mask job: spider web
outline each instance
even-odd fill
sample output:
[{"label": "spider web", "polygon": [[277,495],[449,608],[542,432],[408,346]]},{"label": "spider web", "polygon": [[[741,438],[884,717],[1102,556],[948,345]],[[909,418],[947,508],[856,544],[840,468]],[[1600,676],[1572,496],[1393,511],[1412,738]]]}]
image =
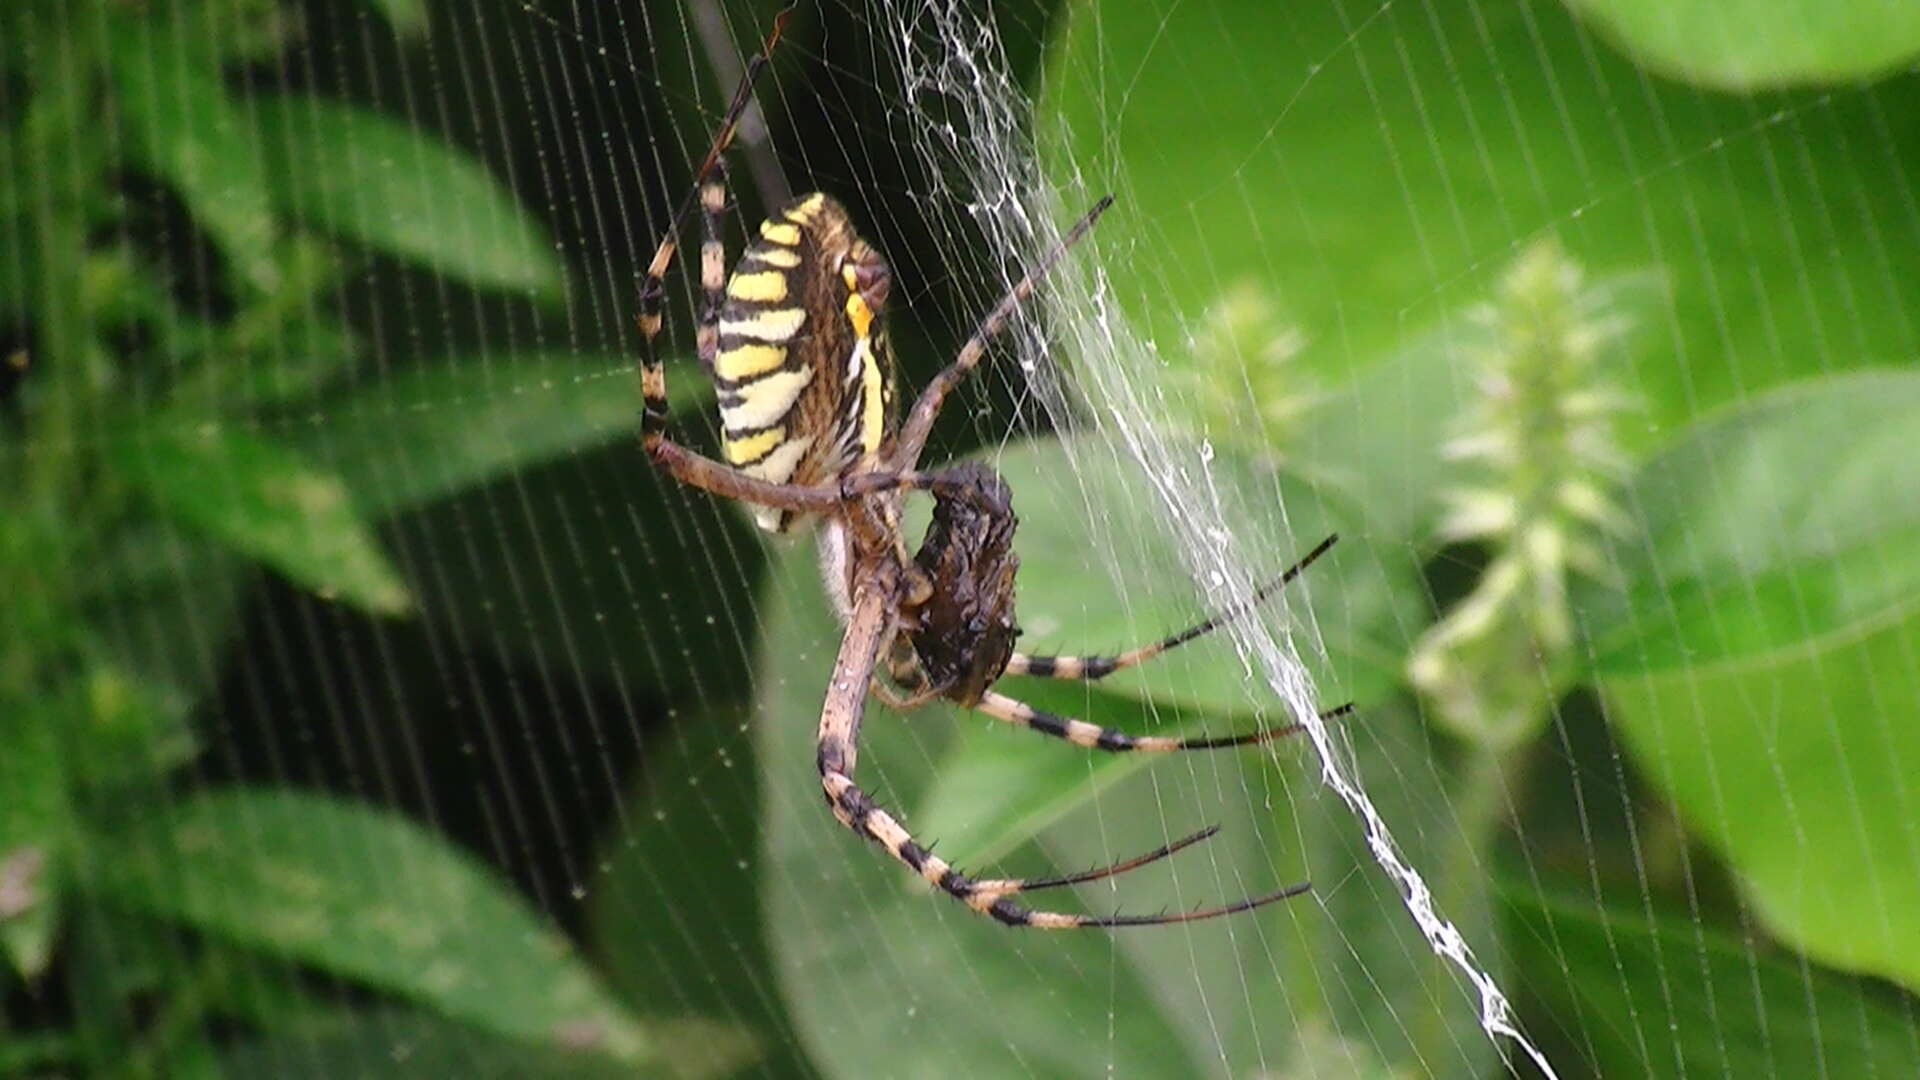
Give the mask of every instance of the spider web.
[{"label": "spider web", "polygon": [[[729,251],[792,192],[832,193],[894,266],[891,318],[908,401],[996,301],[1101,194],[1117,204],[1044,282],[937,425],[927,463],[977,456],[1008,477],[1021,516],[1023,650],[1110,654],[1234,605],[1334,530],[1340,545],[1251,617],[1094,688],[1009,678],[998,689],[1043,708],[1136,732],[1228,732],[1299,721],[1305,733],[1258,749],[1141,760],[1094,757],[944,706],[867,716],[860,783],[973,875],[1040,875],[1114,862],[1219,823],[1211,842],[1123,878],[1030,899],[1065,911],[1182,911],[1312,880],[1307,896],[1230,919],[1107,935],[1012,934],[925,890],[823,812],[812,767],[814,722],[838,640],[809,544],[765,539],[734,508],[659,480],[635,448],[634,287],[775,5],[514,0],[498,5],[207,2],[22,17],[0,152],[0,361],[0,457],[35,493],[0,522],[10,657],[0,678],[0,761],[0,820],[0,941],[12,966],[0,1076],[129,1061],[168,1075],[632,1075],[1296,1076],[1911,1075],[1920,1070],[1918,745],[1903,718],[1920,708],[1920,509],[1910,489],[1920,214],[1917,74],[1896,54],[1785,91],[1733,66],[1694,75],[1601,3],[1076,4],[847,0],[795,10],[730,158]],[[666,348],[676,436],[713,448],[712,391],[691,359],[697,276],[683,263],[668,280]],[[41,107],[103,98],[105,125]],[[71,544],[16,523],[70,519]]]},{"label": "spider web", "polygon": [[[1151,344],[1108,297],[1101,259],[1113,257],[1096,238],[1087,244],[1097,252],[1047,282],[1053,321],[1033,328],[1014,353],[1029,358],[1058,346],[1090,360],[1078,369],[1085,383],[1070,390],[1031,358],[1024,365],[1055,425],[1095,433],[1095,439],[1072,443],[1073,469],[1123,469],[1159,524],[1176,534],[1190,580],[1205,583],[1209,607],[1223,611],[1261,586],[1249,536],[1231,524],[1261,518],[1209,471],[1214,448],[1167,431],[1165,379]],[[906,4],[885,8],[883,18],[897,27],[895,42],[909,109],[924,121],[908,128],[933,177],[953,177],[953,189],[936,193],[963,206],[1000,251],[1041,251],[1059,242],[1062,206],[1090,204],[1092,191],[1108,189],[1105,179],[1091,179],[1069,161],[1066,177],[1050,177],[1034,151],[1028,103],[1007,72],[1004,51],[993,28],[959,4]],[[1544,1054],[1521,1032],[1506,996],[1459,929],[1438,909],[1430,886],[1402,854],[1389,825],[1367,794],[1346,740],[1320,714],[1330,707],[1295,652],[1294,637],[1249,618],[1227,628],[1249,673],[1275,695],[1311,741],[1322,783],[1351,810],[1380,869],[1401,893],[1408,914],[1436,954],[1453,964],[1478,997],[1479,1023],[1488,1036],[1508,1040],[1546,1076],[1556,1075]],[[1109,82],[1105,72],[1067,71],[1062,78]],[[1295,535],[1282,509],[1284,536]],[[1309,620],[1304,637],[1316,639]]]}]

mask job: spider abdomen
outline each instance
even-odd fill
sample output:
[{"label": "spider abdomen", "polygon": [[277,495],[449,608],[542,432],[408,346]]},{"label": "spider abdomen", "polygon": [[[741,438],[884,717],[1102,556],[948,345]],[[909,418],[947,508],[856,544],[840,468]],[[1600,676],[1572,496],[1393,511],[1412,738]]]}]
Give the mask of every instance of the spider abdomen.
[{"label": "spider abdomen", "polygon": [[933,517],[915,561],[932,583],[931,597],[917,609],[917,623],[909,636],[928,684],[942,696],[969,707],[1001,676],[1010,660],[1019,631],[1014,618],[1014,579],[1020,562],[1012,547],[1017,520],[1012,508],[1010,489],[994,471],[975,462],[947,469],[934,493]]},{"label": "spider abdomen", "polygon": [[[862,455],[878,453],[890,420],[893,368],[881,320],[890,274],[880,254],[858,236],[843,206],[821,193],[803,196],[776,210],[742,254],[727,280],[717,315],[715,356],[711,372],[718,390],[725,461],[746,474],[769,482],[814,485],[838,475]],[[753,516],[768,531],[785,532],[797,522],[794,513],[756,506]]]}]

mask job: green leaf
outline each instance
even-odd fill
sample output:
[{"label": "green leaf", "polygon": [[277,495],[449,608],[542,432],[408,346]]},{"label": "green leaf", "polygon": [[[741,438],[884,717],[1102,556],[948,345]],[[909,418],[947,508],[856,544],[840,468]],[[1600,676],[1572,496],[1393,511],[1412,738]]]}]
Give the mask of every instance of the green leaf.
[{"label": "green leaf", "polygon": [[1461,466],[1441,453],[1442,444],[1455,433],[1470,387],[1460,377],[1461,357],[1488,340],[1479,328],[1465,325],[1439,329],[1393,353],[1389,358],[1361,373],[1345,391],[1332,396],[1311,412],[1309,426],[1298,446],[1298,467],[1303,474],[1338,489],[1364,517],[1369,537],[1400,538],[1411,545],[1426,542],[1438,520],[1438,507],[1447,482],[1459,473]]},{"label": "green leaf", "polygon": [[[1019,518],[1021,649],[1027,653],[1112,654],[1183,630],[1240,598],[1229,591],[1208,595],[1190,578],[1185,559],[1193,538],[1175,534],[1142,492],[1142,482],[1094,439],[1038,439],[1006,447],[987,462],[1010,484]],[[1425,594],[1407,557],[1370,547],[1368,537],[1347,533],[1331,552],[1259,610],[1266,620],[1302,625],[1316,595],[1341,598],[1317,623],[1329,658],[1315,672],[1329,697],[1379,697],[1398,683],[1405,628],[1425,613]],[[1338,531],[1350,511],[1297,480],[1294,475],[1226,454],[1193,447],[1190,461],[1206,470],[1209,496],[1218,500],[1239,538],[1257,545],[1246,572],[1259,584],[1277,577],[1323,538]],[[1233,712],[1270,697],[1235,651],[1229,634],[1215,634],[1100,683],[1101,689],[1171,705]],[[1062,469],[1062,461],[1080,462],[1075,470]]]},{"label": "green leaf", "polygon": [[139,785],[151,787],[192,754],[193,742],[181,711],[170,707],[167,699],[109,664],[102,664],[73,673],[66,682],[26,702],[0,704],[0,831],[0,948],[16,970],[29,979],[42,974],[50,959],[74,859],[76,821],[91,796]]},{"label": "green leaf", "polygon": [[211,420],[195,426],[159,420],[118,441],[112,449],[119,469],[163,512],[260,561],[322,596],[336,598],[381,615],[405,613],[412,606],[406,587],[384,557],[371,530],[352,503],[349,491],[337,475],[315,467],[283,446]]},{"label": "green leaf", "polygon": [[423,34],[428,27],[428,14],[425,0],[366,0],[367,4],[385,18],[396,34],[403,37]]},{"label": "green leaf", "polygon": [[271,347],[258,350],[263,357],[246,364],[231,387],[221,387],[221,398],[212,407],[223,412],[234,408],[259,410],[308,400],[350,370],[362,346],[348,329],[337,323],[315,319],[299,319],[288,325],[275,327]]},{"label": "green leaf", "polygon": [[221,544],[169,519],[149,515],[136,519],[107,537],[76,583],[82,596],[95,661],[122,671],[170,718],[169,725],[180,725],[197,701],[217,684],[227,645],[239,629],[249,571],[247,561]]},{"label": "green leaf", "polygon": [[428,1016],[388,1013],[356,1018],[323,1029],[286,1037],[250,1040],[221,1055],[221,1064],[227,1076],[260,1076],[324,1078],[352,1076],[366,1079],[453,1076],[500,1080],[519,1077],[607,1080],[634,1075],[631,1067],[603,1057],[503,1040]]},{"label": "green leaf", "polygon": [[117,115],[142,166],[176,191],[231,264],[239,279],[261,293],[278,291],[283,277],[274,253],[279,232],[257,133],[241,106],[228,95],[221,81],[217,55],[189,48],[148,20],[115,23],[110,63],[115,86]]},{"label": "green leaf", "polygon": [[1794,947],[1835,968],[1881,975],[1920,990],[1920,848],[1913,843],[1912,822],[1920,817],[1920,728],[1908,721],[1920,711],[1920,611],[1759,659],[1725,661],[1609,678],[1602,683],[1609,722],[1643,775],[1678,809],[1688,828],[1722,855],[1761,923]]},{"label": "green leaf", "polygon": [[[1223,1075],[1258,1075],[1260,1062],[1276,1075],[1491,1077],[1500,1049],[1478,1029],[1478,1000],[1432,952],[1406,912],[1398,888],[1376,868],[1352,810],[1320,785],[1312,750],[1296,744],[1270,753],[1244,751],[1162,758],[1110,789],[1041,835],[1041,845],[1064,869],[1079,869],[1139,852],[1207,822],[1221,826],[1219,835],[1156,870],[1130,873],[1115,886],[1082,886],[1080,903],[1095,911],[1172,909],[1220,902],[1305,880],[1315,885],[1311,894],[1255,913],[1191,927],[1114,936],[1114,945],[1162,1012],[1203,1060],[1224,1061]],[[1395,833],[1401,856],[1422,873],[1442,911],[1504,986],[1502,946],[1488,912],[1485,868],[1457,840],[1462,825],[1427,736],[1409,703],[1396,699],[1374,704],[1343,723],[1345,759]],[[1079,757],[1072,749],[1042,743],[1025,752]],[[1314,1054],[1358,1052],[1333,1068]]]},{"label": "green leaf", "polygon": [[625,1060],[640,1060],[650,1052],[646,1036],[573,952],[569,942],[475,860],[398,815],[292,791],[234,790],[196,797],[98,833],[83,886],[120,907],[187,924],[210,936],[299,961],[415,1001],[446,1016],[503,1036],[604,1053]]},{"label": "green leaf", "polygon": [[[653,468],[637,443],[637,389],[628,357],[556,353],[465,357],[318,404],[326,421],[302,437],[308,452],[339,469],[384,517],[411,511],[401,526],[428,546],[415,554],[436,572],[418,583],[422,613],[516,662],[547,663],[556,641],[568,641],[568,663],[584,675],[660,692],[742,685],[750,657],[736,618],[687,617],[690,612],[742,612],[749,606],[765,546],[736,505],[682,487]],[[713,423],[711,381],[675,378],[673,430],[693,437]],[[501,567],[539,567],[553,558],[554,528],[563,521],[573,550],[607,556],[576,560],[531,588]],[[473,534],[472,521],[488,521],[482,536]]]},{"label": "green leaf", "polygon": [[192,757],[197,748],[183,703],[169,695],[168,688],[153,686],[110,664],[100,663],[85,672],[54,699],[68,775],[76,788],[98,792],[153,784]]},{"label": "green leaf", "polygon": [[[906,870],[834,822],[822,803],[814,761],[814,728],[840,633],[819,586],[816,560],[810,551],[788,550],[763,596],[764,639],[754,736],[760,778],[763,866],[759,895],[766,910],[768,940],[789,1012],[816,1065],[827,1075],[1127,1077],[1190,1076],[1200,1067],[1102,935],[1020,935],[910,883]],[[861,778],[880,800],[896,809],[911,805],[929,779],[930,752],[937,751],[951,727],[932,714],[907,722],[871,709],[863,738]],[[1004,870],[1033,873],[1045,869],[1027,857]]]},{"label": "green leaf", "polygon": [[564,270],[548,237],[480,163],[432,135],[414,130],[391,117],[320,98],[264,96],[253,101],[253,116],[269,165],[268,180],[276,203],[317,226],[479,286],[525,292],[546,302],[558,299],[564,287]]},{"label": "green leaf", "polygon": [[[311,458],[338,472],[373,517],[385,517],[569,454],[625,437],[635,439],[634,468],[650,468],[637,449],[638,391],[629,357],[558,352],[446,357],[422,365],[418,370],[322,400],[314,409],[326,422],[299,436],[299,445]],[[705,379],[675,381],[676,415],[711,408],[712,390]]]},{"label": "green leaf", "polygon": [[1829,635],[1850,634],[1920,606],[1920,486],[1897,482],[1920,456],[1920,374],[1884,372],[1813,380],[1756,398],[1688,429],[1679,443],[1642,465],[1623,501],[1639,518],[1639,530],[1610,555],[1627,591],[1588,588],[1577,603],[1598,671],[1615,676],[1759,657],[1776,650],[1798,649]]},{"label": "green leaf", "polygon": [[[1887,242],[1912,233],[1910,176],[1920,175],[1920,140],[1892,135],[1885,117],[1920,112],[1920,76],[1899,76],[1865,93],[1808,93],[1754,101],[1649,81],[1625,60],[1605,54],[1559,5],[1521,2],[1440,5],[1411,19],[1402,10],[1230,0],[1208,17],[1179,17],[1126,0],[1073,5],[1055,52],[1036,130],[1062,120],[1069,137],[1049,152],[1060,176],[1092,166],[1122,198],[1093,235],[1117,306],[1160,341],[1166,362],[1179,365],[1192,320],[1219,302],[1222,282],[1270,282],[1283,313],[1309,340],[1301,361],[1340,380],[1452,326],[1526,243],[1550,231],[1595,277],[1658,268],[1672,291],[1649,323],[1662,347],[1638,352],[1620,382],[1646,403],[1646,422],[1622,431],[1630,451],[1656,442],[1704,410],[1807,375],[1902,362],[1920,350],[1920,244]],[[1361,416],[1361,424],[1393,427],[1404,413]],[[1115,92],[1110,73],[1126,72],[1126,93]]]},{"label": "green leaf", "polygon": [[1799,1076],[1813,1064],[1832,1077],[1905,1076],[1920,1074],[1920,1052],[1913,1039],[1911,1012],[1864,980],[1840,978],[1742,938],[1699,925],[1698,919],[1571,899],[1587,890],[1586,882],[1568,882],[1564,892],[1511,878],[1501,881],[1500,894],[1516,967],[1534,991],[1553,1000],[1562,1030],[1576,1032],[1595,1057],[1585,1063],[1591,1076]]},{"label": "green leaf", "polygon": [[220,1056],[228,1077],[267,1076],[324,1080],[347,1076],[368,1080],[458,1076],[470,1080],[645,1080],[657,1077],[679,1080],[734,1075],[742,1063],[740,1033],[723,1025],[710,1023],[671,1025],[665,1034],[679,1045],[667,1049],[659,1064],[640,1067],[589,1051],[514,1042],[425,1014],[389,1010],[350,1016],[285,1037],[247,1042]]},{"label": "green leaf", "polygon": [[[1095,755],[1038,744],[1035,735],[937,703],[915,715],[958,726],[960,733],[939,758],[938,772],[912,814],[918,825],[940,839],[942,853],[963,864],[981,864],[1003,858],[1070,813],[1100,798],[1112,787],[1155,764],[1150,755]],[[1228,712],[1179,708],[1071,684],[1009,679],[999,690],[1039,709],[1137,734],[1224,733],[1248,730],[1276,720],[1272,714],[1262,718],[1245,708]],[[1291,743],[1277,751],[1284,760],[1299,763],[1301,752]]]},{"label": "green leaf", "polygon": [[[1326,891],[1246,917],[1114,936],[1010,932],[936,893],[835,822],[820,803],[813,731],[841,633],[822,596],[811,551],[781,553],[761,603],[765,621],[755,733],[763,823],[762,904],[779,910],[766,929],[793,1018],[822,1068],[837,1074],[1189,1077],[1217,1062],[1223,1074],[1308,1074],[1314,1053],[1353,1042],[1377,1048],[1343,1063],[1372,1076],[1422,1060],[1438,1075],[1475,1075],[1494,1058],[1494,1046],[1476,1033],[1474,1003],[1428,955],[1391,884],[1375,873],[1351,817],[1337,799],[1321,798],[1304,748],[1196,755],[1131,763],[1125,776],[1092,775],[1116,759],[932,707],[904,717],[872,706],[862,729],[859,780],[942,855],[958,857],[957,845],[1006,847],[980,832],[1032,834],[1024,798],[1042,802],[1043,847],[959,863],[980,877],[1076,870],[1137,854],[1215,821],[1225,828],[1212,842],[1119,882],[1035,895],[1064,910],[1157,910],[1215,903],[1310,878]],[[1389,706],[1346,721],[1370,785],[1386,793],[1383,811],[1398,823],[1446,821],[1428,745],[1413,716]],[[1061,549],[1022,534],[1023,593],[1110,590],[1109,562],[1133,585],[1152,573],[1131,550]],[[1088,502],[1051,493],[1025,470],[1065,459],[1056,446],[1014,448],[999,463],[1020,469],[1014,500],[1026,519],[1089,512]],[[1140,514],[1123,503],[1091,503],[1107,544],[1139,544]],[[1476,949],[1489,939],[1472,900],[1485,875],[1471,868],[1447,894]],[[1175,674],[1147,674],[1144,692],[1228,697]],[[939,1016],[938,1038],[900,1040],[900,1025],[920,1016]],[[1402,840],[1412,858],[1428,862],[1421,836],[1448,837],[1431,824]],[[1089,697],[1128,703],[1120,723],[1145,723],[1139,704],[1105,691]],[[1001,689],[1024,697],[1042,684],[1010,680]],[[1297,529],[1313,518],[1310,506],[1289,506]],[[1061,644],[1080,645],[1077,625],[1059,630]],[[1293,603],[1333,588],[1323,579]],[[1207,714],[1208,727],[1246,717]],[[974,817],[1016,823],[980,829]],[[929,806],[946,818],[943,826],[920,814]]]},{"label": "green leaf", "polygon": [[751,704],[712,702],[696,713],[676,715],[667,738],[649,741],[642,756],[643,774],[635,780],[615,829],[598,844],[603,872],[592,892],[590,915],[592,948],[624,999],[653,1013],[684,1013],[722,1017],[754,1035],[763,1049],[758,1069],[769,1075],[807,1075],[804,1058],[765,974],[773,967],[764,936],[757,826],[760,798],[749,724]]},{"label": "green leaf", "polygon": [[178,924],[154,919],[141,919],[128,915],[129,932],[152,938],[176,958],[188,960],[170,977],[173,985],[190,985],[203,994],[206,1014],[240,1022],[261,1033],[302,1035],[338,1021],[351,1002],[331,988],[314,984],[309,971],[287,957],[219,939],[202,939],[188,956],[181,957]]},{"label": "green leaf", "polygon": [[1801,85],[1837,84],[1850,87],[1872,77],[1892,72],[1920,53],[1920,6],[1876,0],[1570,0],[1570,6],[1646,65],[1671,76],[1705,86],[1734,90]]}]

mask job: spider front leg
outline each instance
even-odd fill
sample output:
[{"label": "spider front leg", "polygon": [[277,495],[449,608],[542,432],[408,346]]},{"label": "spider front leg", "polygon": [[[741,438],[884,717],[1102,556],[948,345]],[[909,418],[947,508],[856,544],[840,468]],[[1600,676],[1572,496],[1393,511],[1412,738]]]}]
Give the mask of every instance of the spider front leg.
[{"label": "spider front leg", "polygon": [[833,816],[849,829],[881,846],[890,856],[973,911],[1010,926],[1057,929],[1161,925],[1222,917],[1297,896],[1311,888],[1306,882],[1231,904],[1172,914],[1094,916],[1029,909],[1008,899],[1012,895],[1106,878],[1151,863],[1214,835],[1212,827],[1140,856],[1085,873],[1038,879],[971,879],[914,839],[899,821],[873,801],[852,779],[868,688],[889,631],[888,623],[901,583],[899,568],[889,562],[875,566],[857,594],[830,682],[817,733],[816,763],[823,791]]},{"label": "spider front leg", "polygon": [[669,401],[664,367],[655,344],[663,323],[664,281],[677,251],[679,234],[697,201],[701,211],[702,235],[700,270],[703,301],[696,330],[697,354],[703,366],[711,372],[718,349],[718,321],[726,270],[720,222],[727,202],[723,156],[751,99],[753,86],[784,29],[786,13],[782,11],[760,53],[751,59],[719,128],[695,174],[694,187],[677,210],[646,269],[640,291],[638,371],[642,394],[642,444],[652,461],[680,482],[721,496],[797,513],[824,513],[840,505],[839,493],[830,488],[776,483],[748,475],[690,450],[668,438]]},{"label": "spider front leg", "polygon": [[[768,63],[783,30],[787,13],[783,11],[775,17],[774,25],[760,53],[752,58],[695,175],[692,189],[678,206],[646,269],[639,292],[639,311],[636,317],[641,340],[637,364],[643,399],[642,429],[645,446],[658,461],[656,446],[667,445],[665,430],[669,414],[664,368],[655,347],[663,322],[664,281],[677,251],[679,236],[698,198],[703,207],[708,248],[717,241],[718,215],[724,207],[724,188],[710,182],[735,134],[740,119],[749,104],[755,82]],[[720,287],[703,264],[703,280],[710,310]],[[724,274],[724,252],[717,254],[717,273]],[[704,349],[707,335],[703,333],[701,343]],[[703,311],[703,331],[708,322]],[[717,200],[709,196],[717,190]]]},{"label": "spider front leg", "polygon": [[1064,256],[1067,251],[1090,231],[1096,220],[1113,204],[1113,195],[1106,195],[1098,200],[1032,270],[1010,289],[982,320],[951,363],[931,380],[912,406],[891,459],[900,471],[910,470],[915,467],[946,396],[979,364],[990,341],[998,334],[1020,305],[1030,297],[1040,281]]}]

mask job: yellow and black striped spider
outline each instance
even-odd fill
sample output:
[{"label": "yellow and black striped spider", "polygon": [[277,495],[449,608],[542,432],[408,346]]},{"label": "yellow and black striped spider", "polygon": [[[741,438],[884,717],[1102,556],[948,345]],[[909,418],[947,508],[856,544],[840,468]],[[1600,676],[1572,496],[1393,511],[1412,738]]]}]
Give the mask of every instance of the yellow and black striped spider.
[{"label": "yellow and black striped spider", "polygon": [[[817,768],[833,816],[970,909],[1009,925],[1054,929],[1165,924],[1224,916],[1301,894],[1306,883],[1221,906],[1172,914],[1092,916],[1031,910],[1009,897],[1104,878],[1150,863],[1214,834],[1214,827],[1102,870],[1042,879],[972,879],[932,854],[854,783],[857,737],[870,691],[906,708],[938,697],[1075,745],[1112,752],[1160,752],[1250,745],[1292,733],[1298,726],[1204,739],[1136,736],[1041,712],[990,689],[1007,673],[1093,681],[1186,643],[1258,604],[1333,545],[1331,536],[1280,577],[1231,609],[1176,635],[1110,658],[1029,656],[1014,651],[1015,516],[1006,484],[985,465],[964,464],[929,473],[916,468],[932,424],[946,396],[981,360],[991,338],[1112,200],[1104,198],[989,312],[949,366],[925,388],[901,426],[893,416],[893,362],[880,322],[890,282],[887,264],[854,230],[844,209],[823,194],[806,195],[774,213],[728,275],[720,227],[727,200],[721,157],[781,30],[779,19],[761,52],[754,57],[680,207],[645,274],[639,316],[644,445],[653,462],[683,483],[748,504],[762,528],[779,533],[818,521],[826,585],[846,626],[818,724]],[[698,201],[703,227],[697,355],[718,386],[725,464],[697,455],[666,437],[666,378],[655,348],[664,284],[680,231]],[[934,499],[931,524],[918,552],[909,556],[900,524],[900,498],[915,489]],[[883,661],[902,698],[876,677]]]}]

